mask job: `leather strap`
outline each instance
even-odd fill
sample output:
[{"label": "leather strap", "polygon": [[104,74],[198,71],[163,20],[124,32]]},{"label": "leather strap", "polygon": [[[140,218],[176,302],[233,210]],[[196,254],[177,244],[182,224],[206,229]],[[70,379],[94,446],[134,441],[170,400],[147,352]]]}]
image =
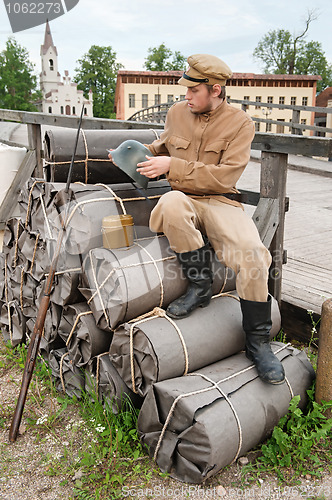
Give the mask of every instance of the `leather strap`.
[{"label": "leather strap", "polygon": [[184,194],[191,196],[199,196],[203,197],[212,196],[222,196],[228,198],[228,199],[240,202],[242,201],[242,197],[241,193],[224,193],[204,194],[200,194],[184,192]]}]

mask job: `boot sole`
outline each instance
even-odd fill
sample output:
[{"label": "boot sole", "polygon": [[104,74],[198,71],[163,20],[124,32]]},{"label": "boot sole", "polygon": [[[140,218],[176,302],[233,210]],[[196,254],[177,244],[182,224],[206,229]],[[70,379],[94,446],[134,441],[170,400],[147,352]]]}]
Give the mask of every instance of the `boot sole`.
[{"label": "boot sole", "polygon": [[[267,383],[273,385],[280,385],[284,383],[285,383],[285,377],[283,380],[279,381],[280,380],[275,381],[271,380],[266,380],[261,377],[257,371],[258,375],[260,379],[261,380],[265,383]],[[256,368],[256,370],[258,369],[257,368],[255,364],[254,358],[245,350],[246,357],[251,361],[252,361]]]},{"label": "boot sole", "polygon": [[208,302],[201,304],[194,309],[188,313],[184,315],[178,316],[180,315],[175,315],[171,313],[169,313],[166,309],[166,315],[173,319],[182,319],[190,316],[195,310],[199,308],[199,307],[204,308],[208,306],[210,302],[210,299]]}]

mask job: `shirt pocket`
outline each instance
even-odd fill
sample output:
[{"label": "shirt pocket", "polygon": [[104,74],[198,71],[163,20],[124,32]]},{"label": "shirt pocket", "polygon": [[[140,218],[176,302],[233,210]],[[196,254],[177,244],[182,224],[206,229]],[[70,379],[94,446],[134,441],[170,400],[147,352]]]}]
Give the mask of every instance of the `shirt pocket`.
[{"label": "shirt pocket", "polygon": [[187,150],[189,146],[191,141],[188,139],[178,136],[173,135],[173,136],[170,137],[169,142],[170,145],[177,150]]},{"label": "shirt pocket", "polygon": [[210,143],[206,145],[204,149],[205,163],[211,163],[216,165],[220,163],[223,156],[224,151],[228,148],[229,143],[230,142],[224,139],[218,139],[220,140],[216,141]]}]

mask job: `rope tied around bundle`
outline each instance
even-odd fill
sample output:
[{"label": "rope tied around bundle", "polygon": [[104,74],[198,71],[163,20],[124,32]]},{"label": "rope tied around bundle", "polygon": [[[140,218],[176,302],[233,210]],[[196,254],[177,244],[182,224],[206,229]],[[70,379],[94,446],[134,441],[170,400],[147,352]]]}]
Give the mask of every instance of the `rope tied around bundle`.
[{"label": "rope tied around bundle", "polygon": [[67,348],[69,344],[75,330],[81,318],[82,317],[93,314],[92,311],[86,311],[78,314],[75,319],[74,323],[68,337],[66,343]]},{"label": "rope tied around bundle", "polygon": [[175,260],[177,256],[171,256],[165,257],[158,259],[154,259],[150,252],[148,252],[137,240],[133,243],[147,254],[150,260],[119,266],[113,267],[103,281],[99,284],[97,280],[97,275],[96,270],[94,266],[92,252],[94,250],[90,250],[89,255],[93,280],[95,291],[87,301],[88,306],[97,294],[103,311],[104,316],[109,326],[111,321],[107,312],[107,308],[104,303],[101,291],[113,274],[119,271],[136,267],[142,267],[148,265],[153,265],[156,271],[157,276],[159,281],[160,293],[159,307],[162,307],[164,300],[164,288],[163,284],[162,277],[158,268],[157,264],[160,262],[164,262],[170,260]]},{"label": "rope tied around bundle", "polygon": [[130,362],[131,370],[132,388],[133,392],[137,394],[138,392],[136,388],[135,379],[134,356],[134,344],[133,340],[134,336],[134,331],[135,327],[145,322],[158,318],[164,318],[171,323],[179,337],[183,349],[184,357],[184,366],[185,364],[183,375],[187,374],[189,370],[189,365],[188,350],[182,333],[180,329],[176,323],[167,314],[165,310],[159,307],[155,307],[152,311],[142,315],[135,319],[130,322],[131,324],[129,333],[130,349]]},{"label": "rope tied around bundle", "polygon": [[[158,318],[164,318],[171,323],[175,330],[180,340],[184,355],[184,369],[183,376],[188,374],[189,370],[189,361],[188,350],[185,341],[184,337],[179,327],[173,319],[168,316],[166,311],[160,307],[155,307],[154,309],[128,322],[131,324],[129,332],[130,352],[130,363],[131,371],[132,389],[134,393],[137,393],[135,378],[134,355],[134,330],[136,326],[150,320]],[[232,298],[236,300],[240,299],[232,294],[219,292],[219,293],[213,296],[211,300],[223,296]]]}]

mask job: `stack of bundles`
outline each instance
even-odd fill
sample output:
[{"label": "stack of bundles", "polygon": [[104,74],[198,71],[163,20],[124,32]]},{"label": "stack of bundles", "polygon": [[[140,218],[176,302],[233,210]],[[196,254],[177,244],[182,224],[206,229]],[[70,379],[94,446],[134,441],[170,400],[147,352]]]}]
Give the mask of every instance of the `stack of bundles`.
[{"label": "stack of bundles", "polygon": [[[107,149],[115,149],[125,140],[135,140],[144,144],[149,144],[159,137],[161,130],[102,130],[85,130],[81,129],[80,132],[72,175],[72,182],[80,181],[86,184],[94,184],[100,182],[107,184],[130,183],[131,179],[108,159],[108,154]],[[46,177],[48,181],[57,182],[66,182],[76,137],[76,130],[55,129],[45,132],[44,147],[46,166]]]},{"label": "stack of bundles", "polygon": [[[72,370],[66,367],[69,361],[77,371],[84,370],[91,359],[100,354],[108,351],[112,337],[108,327],[106,332],[99,328],[93,318],[89,305],[79,290],[79,281],[81,276],[83,260],[95,246],[102,246],[102,220],[105,216],[129,213],[133,216],[135,237],[149,237],[153,234],[148,227],[150,213],[162,194],[169,190],[169,184],[165,180],[153,182],[145,192],[145,197],[132,184],[84,186],[80,183],[71,185],[73,193],[68,212],[69,216],[51,295],[40,349],[44,360],[52,359],[52,369],[60,387],[66,386],[66,377],[62,376],[61,369],[67,369],[68,377]],[[5,339],[11,340],[14,345],[26,340],[32,332],[52,259],[56,240],[62,228],[61,224],[64,212],[63,190],[64,183],[50,183],[40,179],[30,179],[19,198],[20,218],[10,220],[7,224],[4,236],[4,250],[1,254],[0,299],[0,321]],[[79,377],[79,383],[75,383],[75,395],[79,394],[79,388],[85,386]],[[68,388],[69,393],[73,393],[73,388]]]},{"label": "stack of bundles", "polygon": [[[305,393],[313,378],[313,371],[305,355],[284,345],[275,344],[274,348],[285,367],[287,382],[279,386],[272,386],[261,382],[254,367],[241,352],[245,343],[239,299],[235,292],[235,276],[212,255],[214,297],[207,308],[199,308],[186,318],[175,320],[166,315],[167,305],[186,291],[187,284],[175,254],[171,251],[166,237],[151,233],[148,226],[151,211],[162,194],[170,190],[167,181],[155,181],[149,185],[144,197],[132,184],[98,185],[72,184],[72,197],[67,211],[64,184],[31,179],[19,200],[21,217],[8,222],[4,236],[4,250],[0,257],[0,320],[6,337],[14,344],[27,340],[33,328],[57,238],[62,229],[64,214],[68,216],[54,284],[46,317],[40,353],[50,366],[58,388],[70,395],[80,397],[83,389],[117,413],[127,400],[140,409],[139,430],[143,440],[153,452],[161,469],[184,481],[200,483],[264,439],[287,410],[292,395],[300,394],[304,405]],[[117,248],[103,248],[102,220],[107,216],[129,216],[133,217],[134,244]],[[280,317],[277,302],[272,300],[272,337],[279,331]]]},{"label": "stack of bundles", "polygon": [[[93,312],[97,324],[100,328],[114,330],[119,324],[150,312],[154,307],[166,308],[168,304],[184,293],[188,283],[182,274],[180,265],[165,236],[154,236],[135,240],[133,246],[115,249],[97,248],[91,250],[83,263],[82,285],[80,290],[87,300]],[[233,290],[235,285],[234,275],[227,277],[231,274],[216,258],[212,250],[212,268],[214,277],[213,288],[214,293],[219,293],[222,289],[226,291]]]},{"label": "stack of bundles", "polygon": [[197,373],[156,383],[146,396],[139,415],[138,428],[143,443],[148,445],[161,470],[168,473],[176,479],[190,483],[201,483],[244,454],[268,437],[281,417],[287,413],[290,400],[296,395],[300,395],[300,405],[303,410],[306,404],[306,390],[313,381],[314,371],[304,352],[282,344],[273,342],[271,347],[284,366],[287,382],[273,386],[260,381],[256,370],[243,352],[201,369]]}]

